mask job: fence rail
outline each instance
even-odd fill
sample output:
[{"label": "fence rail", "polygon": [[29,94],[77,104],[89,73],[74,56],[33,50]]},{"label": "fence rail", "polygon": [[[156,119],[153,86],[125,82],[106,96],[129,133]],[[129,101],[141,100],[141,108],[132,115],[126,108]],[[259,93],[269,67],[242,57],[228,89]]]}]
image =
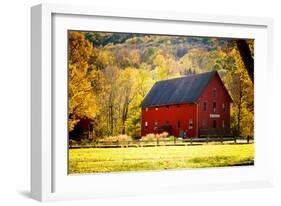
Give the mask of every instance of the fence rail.
[{"label": "fence rail", "polygon": [[131,147],[145,147],[166,146],[184,146],[200,144],[218,143],[222,144],[226,143],[231,144],[246,144],[253,143],[253,140],[243,138],[229,137],[207,137],[203,138],[190,138],[186,139],[174,138],[173,140],[169,139],[164,139],[142,140],[120,141],[108,141],[102,140],[94,141],[90,143],[86,144],[74,144],[70,143],[69,148],[110,148]]}]

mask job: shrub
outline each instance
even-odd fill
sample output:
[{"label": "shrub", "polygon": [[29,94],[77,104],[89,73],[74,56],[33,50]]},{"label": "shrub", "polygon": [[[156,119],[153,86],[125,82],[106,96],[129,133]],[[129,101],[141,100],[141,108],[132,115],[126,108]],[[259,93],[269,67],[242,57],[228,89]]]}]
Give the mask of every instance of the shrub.
[{"label": "shrub", "polygon": [[167,132],[162,132],[164,133],[156,134],[152,134],[154,133],[147,134],[147,135],[142,137],[141,140],[150,140],[163,139],[167,138],[168,134]]},{"label": "shrub", "polygon": [[175,137],[173,136],[169,136],[168,138],[170,141],[174,140]]},{"label": "shrub", "polygon": [[69,142],[69,146],[71,147],[79,144],[78,143],[76,140],[74,140],[70,139]]},{"label": "shrub", "polygon": [[168,133],[166,132],[162,132],[164,133],[159,134],[159,138],[167,138],[168,137]]},{"label": "shrub", "polygon": [[125,135],[121,134],[120,135],[114,136],[108,136],[104,138],[105,141],[112,142],[128,141],[132,141],[132,137],[124,134]]},{"label": "shrub", "polygon": [[84,146],[88,145],[92,143],[92,141],[86,138],[83,138],[82,140],[81,138],[80,145]]},{"label": "shrub", "polygon": [[156,135],[152,133],[151,134],[147,134],[147,135],[142,137],[141,140],[152,140],[156,139]]},{"label": "shrub", "polygon": [[113,142],[117,141],[117,140],[116,136],[108,136],[106,137],[102,140],[109,142]]},{"label": "shrub", "polygon": [[132,137],[124,134],[122,135],[118,135],[117,137],[119,142],[120,141],[132,141]]}]

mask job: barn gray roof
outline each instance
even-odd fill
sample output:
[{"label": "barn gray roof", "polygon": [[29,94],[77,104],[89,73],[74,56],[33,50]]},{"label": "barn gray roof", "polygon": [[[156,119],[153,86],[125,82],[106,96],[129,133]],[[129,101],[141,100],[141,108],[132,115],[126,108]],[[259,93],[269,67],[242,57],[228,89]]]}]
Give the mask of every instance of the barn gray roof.
[{"label": "barn gray roof", "polygon": [[206,72],[207,73],[196,74],[178,78],[160,81],[156,82],[144,99],[142,103],[142,108],[146,107],[166,105],[174,104],[189,103],[195,102],[201,95],[204,89],[212,78],[217,72],[216,71]]}]

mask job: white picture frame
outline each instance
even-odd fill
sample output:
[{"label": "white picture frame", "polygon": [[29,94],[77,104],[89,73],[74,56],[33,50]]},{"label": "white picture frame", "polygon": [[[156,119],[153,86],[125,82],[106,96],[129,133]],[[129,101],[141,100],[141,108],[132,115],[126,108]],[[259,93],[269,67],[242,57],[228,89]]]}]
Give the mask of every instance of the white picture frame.
[{"label": "white picture frame", "polygon": [[[204,191],[258,187],[268,187],[273,185],[273,146],[274,136],[270,130],[269,119],[267,112],[272,104],[271,98],[272,84],[270,80],[273,75],[273,62],[272,57],[273,45],[272,38],[273,20],[268,18],[242,17],[180,13],[166,13],[146,11],[138,11],[104,8],[94,8],[90,7],[50,4],[41,4],[31,8],[31,57],[31,149],[31,197],[37,200],[45,201],[92,198],[163,193],[171,193],[195,191]],[[133,172],[68,176],[67,171],[67,139],[65,126],[66,122],[67,101],[66,90],[67,81],[66,40],[65,31],[69,29],[86,30],[97,30],[153,33],[209,36],[226,37],[255,38],[255,165],[251,167],[235,167],[179,170],[144,172]],[[266,137],[266,142],[262,139]]]}]

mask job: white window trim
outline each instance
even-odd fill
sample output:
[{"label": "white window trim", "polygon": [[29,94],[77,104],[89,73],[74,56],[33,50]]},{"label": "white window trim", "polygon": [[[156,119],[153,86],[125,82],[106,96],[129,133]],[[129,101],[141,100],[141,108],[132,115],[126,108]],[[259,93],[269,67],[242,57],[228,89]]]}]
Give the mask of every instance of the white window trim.
[{"label": "white window trim", "polygon": [[[205,100],[203,103],[203,112],[207,112],[207,102]],[[206,111],[205,108],[205,104],[206,106]]]},{"label": "white window trim", "polygon": [[[217,111],[217,102],[215,101],[213,101],[213,106],[212,104],[213,108],[213,112],[216,113]],[[214,108],[214,102],[216,106]]]},{"label": "white window trim", "polygon": [[[213,88],[212,93],[212,97],[215,98],[217,97],[217,89],[215,88]],[[214,94],[215,94],[215,95],[214,96]]]},{"label": "white window trim", "polygon": [[193,120],[191,119],[189,119],[189,129],[193,129]]}]

